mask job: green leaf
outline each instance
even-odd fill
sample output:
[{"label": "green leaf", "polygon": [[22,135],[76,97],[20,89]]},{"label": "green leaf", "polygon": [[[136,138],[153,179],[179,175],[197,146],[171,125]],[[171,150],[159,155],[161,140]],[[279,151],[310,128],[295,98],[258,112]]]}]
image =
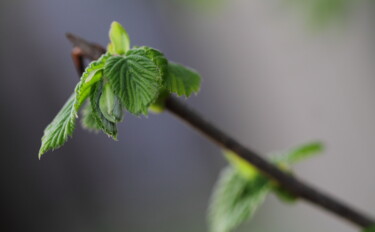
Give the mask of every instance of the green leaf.
[{"label": "green leaf", "polygon": [[189,97],[193,93],[199,92],[201,80],[200,75],[195,71],[191,69],[175,63],[169,61],[168,68],[168,74],[165,79],[164,85],[170,92],[175,93],[179,96],[185,95],[183,96]]},{"label": "green leaf", "polygon": [[90,63],[85,70],[85,72],[83,73],[79,83],[77,85],[75,90],[76,94],[75,108],[77,112],[78,111],[83,102],[84,102],[91,92],[91,87],[98,81],[102,79],[103,75],[103,70],[106,60],[112,55],[106,54],[104,54],[97,60]]},{"label": "green leaf", "polygon": [[253,176],[252,179],[248,179],[239,174],[236,170],[231,167],[225,169],[221,174],[218,183],[216,184],[209,209],[209,216],[210,232],[228,232],[234,229],[239,225],[253,216],[253,215],[256,210],[264,201],[270,188],[268,179],[260,175]]},{"label": "green leaf", "polygon": [[116,124],[112,122],[107,119],[106,118],[101,111],[99,105],[100,98],[102,94],[103,88],[103,83],[104,82],[100,81],[93,86],[91,95],[90,96],[90,100],[92,108],[93,113],[93,117],[95,118],[97,124],[106,134],[110,136],[115,140],[117,140],[117,129]]},{"label": "green leaf", "polygon": [[100,130],[101,128],[96,121],[95,116],[93,111],[92,106],[89,100],[88,100],[82,111],[82,116],[81,123],[82,127],[90,131],[94,131],[96,132]]},{"label": "green leaf", "polygon": [[[292,174],[291,165],[304,159],[306,159],[319,153],[323,151],[323,145],[318,142],[313,142],[298,147],[284,154],[274,157],[270,160],[281,169],[286,172]],[[262,175],[262,173],[254,166],[239,156],[235,153],[231,151],[224,151],[225,157],[226,157],[230,163],[238,172],[241,176],[248,179],[253,177],[257,175]],[[273,192],[277,195],[279,199],[285,202],[292,203],[297,200],[297,196],[287,190],[276,182],[271,180],[271,185]]]},{"label": "green leaf", "polygon": [[149,47],[143,46],[141,47],[136,47],[128,51],[126,55],[128,56],[133,55],[144,56],[150,59],[157,67],[159,72],[163,79],[164,80],[168,72],[168,60],[165,58],[164,54],[157,50]]},{"label": "green leaf", "polygon": [[49,150],[56,149],[62,146],[68,139],[72,134],[75,128],[76,115],[76,111],[74,107],[75,98],[75,94],[72,94],[65,104],[49,125],[48,125],[44,131],[44,134],[41,140],[42,142],[41,147],[39,153],[39,160],[43,154]]},{"label": "green leaf", "polygon": [[[315,141],[311,143],[305,144],[291,150],[290,151],[278,156],[276,156],[271,159],[274,164],[284,171],[292,175],[291,165],[305,159],[309,158],[318,154],[322,152],[324,148],[323,144]],[[279,199],[285,202],[292,203],[297,200],[297,196],[287,190],[277,182],[273,182],[272,187],[274,192]]]},{"label": "green leaf", "polygon": [[106,59],[110,56],[107,54],[105,54],[96,61],[90,63],[83,74],[80,80],[75,89],[75,93],[70,97],[68,101],[54,119],[51,124],[48,125],[44,132],[44,136],[42,138],[42,145],[39,152],[39,158],[47,151],[53,149],[59,148],[67,141],[68,137],[72,135],[74,129],[78,110],[86,99],[90,94],[91,90],[91,86],[102,78],[103,69]]},{"label": "green leaf", "polygon": [[[232,151],[228,150],[227,150],[223,152],[225,156],[231,165],[243,178],[250,179],[250,180],[259,175],[263,175],[266,179],[267,177],[262,174],[257,168],[250,163],[245,160],[237,154]],[[297,198],[294,194],[291,193],[283,187],[278,184],[279,183],[271,179],[270,180],[270,186],[272,190],[281,201],[288,203],[292,203],[296,202]],[[281,169],[282,169],[287,172],[290,172],[289,167],[283,166],[279,165]]]},{"label": "green leaf", "polygon": [[363,230],[362,232],[375,232],[375,225],[371,226]]},{"label": "green leaf", "polygon": [[314,142],[306,144],[305,144],[293,149],[290,151],[280,156],[276,156],[273,160],[275,163],[287,165],[288,166],[295,163],[300,162],[300,161],[314,156],[323,152],[324,148],[323,144],[319,142]]},{"label": "green leaf", "polygon": [[128,34],[124,28],[123,29],[122,25],[115,21],[114,20],[111,25],[109,33],[109,37],[111,42],[111,47],[112,53],[114,50],[114,53],[119,55],[123,55],[129,50],[130,46],[130,40]]},{"label": "green leaf", "polygon": [[105,83],[102,94],[99,101],[99,107],[105,118],[112,122],[116,123],[121,121],[123,117],[123,111],[121,103],[119,99],[113,92],[111,88],[109,83]]},{"label": "green leaf", "polygon": [[128,111],[136,115],[143,114],[147,114],[147,108],[157,99],[161,87],[162,75],[161,68],[145,55],[141,55],[140,53],[135,54],[134,51],[130,50],[125,57],[121,56],[112,57],[107,60],[104,73],[108,78],[113,91],[120,99],[122,103]]}]

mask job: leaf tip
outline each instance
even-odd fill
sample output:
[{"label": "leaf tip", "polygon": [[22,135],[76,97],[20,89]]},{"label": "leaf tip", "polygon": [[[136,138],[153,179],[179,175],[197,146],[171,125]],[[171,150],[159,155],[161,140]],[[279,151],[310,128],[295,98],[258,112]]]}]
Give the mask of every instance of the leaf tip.
[{"label": "leaf tip", "polygon": [[120,55],[125,54],[130,48],[130,40],[128,34],[124,28],[119,22],[115,21],[114,20],[111,24],[109,32],[109,36],[113,49],[114,52]]},{"label": "leaf tip", "polygon": [[41,160],[41,158],[45,153],[46,151],[45,150],[41,148],[39,151],[38,155],[38,159]]},{"label": "leaf tip", "polygon": [[111,26],[111,28],[118,27],[122,27],[122,25],[117,21],[112,21],[110,28]]}]

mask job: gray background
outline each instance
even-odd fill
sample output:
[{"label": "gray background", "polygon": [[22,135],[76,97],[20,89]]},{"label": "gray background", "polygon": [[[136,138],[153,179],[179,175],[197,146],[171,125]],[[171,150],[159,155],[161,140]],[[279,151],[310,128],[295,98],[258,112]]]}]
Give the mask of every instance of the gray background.
[{"label": "gray background", "polygon": [[[0,163],[0,230],[4,231],[73,232],[164,231],[206,231],[205,213],[212,187],[220,170],[226,163],[220,155],[220,149],[167,113],[157,116],[151,115],[146,119],[128,115],[120,128],[119,142],[114,142],[102,134],[96,135],[84,131],[78,126],[73,138],[62,148],[46,155],[40,162],[37,156],[43,129],[50,122],[72,91],[78,79],[70,58],[71,46],[64,37],[64,32],[72,32],[102,44],[107,44],[107,32],[111,21],[116,20],[125,26],[131,37],[133,45],[147,45],[160,49],[172,60],[186,64],[200,71],[203,77],[202,92],[187,102],[213,122],[244,143],[263,153],[286,149],[305,142],[318,139],[326,142],[327,150],[324,155],[299,165],[296,170],[300,177],[364,211],[375,215],[374,149],[375,137],[375,65],[374,4],[363,1],[352,7],[349,16],[345,22],[321,31],[312,30],[306,22],[304,12],[279,0],[230,0],[211,7],[174,1],[124,0],[63,0],[0,0],[0,68],[1,72],[0,99],[0,135],[2,159]],[[356,228],[304,202],[299,202],[293,207],[281,203],[271,195],[251,222],[242,227],[239,231],[279,232],[356,231]]]}]

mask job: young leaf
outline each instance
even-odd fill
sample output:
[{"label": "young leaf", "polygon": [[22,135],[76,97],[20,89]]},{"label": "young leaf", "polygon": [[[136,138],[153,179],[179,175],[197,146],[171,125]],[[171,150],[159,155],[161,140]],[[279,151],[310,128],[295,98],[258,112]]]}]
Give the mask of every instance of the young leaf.
[{"label": "young leaf", "polygon": [[123,111],[121,103],[119,99],[113,92],[111,88],[109,83],[106,83],[103,88],[103,91],[99,101],[99,107],[105,118],[112,122],[116,123],[121,121],[123,117]]},{"label": "young leaf", "polygon": [[[304,144],[284,154],[272,158],[272,162],[274,163],[286,172],[289,172],[292,176],[291,165],[305,159],[309,158],[322,152],[324,148],[322,144],[318,142],[314,142],[312,143]],[[287,190],[276,182],[273,182],[272,189],[278,198],[283,201],[288,203],[292,203],[297,200],[297,196]]]},{"label": "young leaf", "polygon": [[129,50],[130,46],[130,40],[128,35],[126,31],[122,26],[122,25],[115,21],[114,20],[111,25],[109,33],[109,37],[111,41],[111,46],[112,46],[111,50],[114,51],[115,54],[119,55],[123,55]]},{"label": "young leaf", "polygon": [[[271,161],[280,167],[284,171],[292,174],[290,165],[294,163],[310,157],[317,154],[323,150],[323,144],[316,142],[313,143],[305,144],[286,153],[280,156],[273,157]],[[243,177],[248,179],[256,175],[262,175],[258,170],[258,169],[235,153],[231,151],[225,151],[224,153],[226,157],[231,164],[238,172]],[[285,202],[292,203],[297,200],[297,196],[294,195],[274,181],[271,181],[271,187],[273,191],[279,199]]]},{"label": "young leaf", "polygon": [[120,99],[122,103],[128,111],[136,115],[143,114],[147,114],[147,108],[157,99],[161,87],[162,75],[160,71],[162,67],[158,67],[151,59],[144,55],[134,54],[132,50],[130,50],[125,57],[119,56],[109,58],[105,66],[105,76],[107,76],[114,92]]},{"label": "young leaf", "polygon": [[94,131],[97,132],[101,129],[97,122],[96,121],[95,116],[93,111],[92,106],[89,100],[88,101],[82,111],[82,116],[81,123],[82,127],[90,131]]},{"label": "young leaf", "polygon": [[251,180],[242,177],[236,170],[231,167],[225,169],[221,174],[218,182],[215,187],[209,210],[209,223],[211,232],[229,232],[248,219],[252,217],[257,208],[263,203],[269,190],[269,183],[268,179],[260,175],[254,176]]},{"label": "young leaf", "polygon": [[165,57],[164,54],[157,50],[149,47],[143,46],[141,47],[136,47],[128,51],[126,55],[128,56],[133,55],[144,56],[150,59],[157,67],[161,77],[164,80],[168,72],[168,61]]},{"label": "young leaf", "polygon": [[53,120],[46,128],[44,131],[44,134],[41,140],[42,142],[41,147],[39,153],[39,160],[43,154],[49,150],[56,149],[62,146],[68,139],[72,134],[75,128],[76,112],[74,106],[75,98],[75,94],[72,94],[65,104]]},{"label": "young leaf", "polygon": [[101,111],[99,105],[100,98],[102,94],[103,88],[103,83],[104,82],[100,81],[93,86],[92,91],[90,96],[90,100],[93,112],[93,117],[95,118],[96,122],[99,126],[106,134],[110,136],[115,140],[117,140],[117,129],[116,124],[112,122],[107,119],[106,118]]},{"label": "young leaf", "polygon": [[288,166],[295,163],[300,162],[300,161],[311,157],[316,155],[320,153],[324,150],[324,147],[322,143],[318,142],[312,142],[314,143],[310,143],[302,145],[280,156],[276,157],[274,157],[273,161],[280,164],[280,163],[284,164]]},{"label": "young leaf", "polygon": [[96,61],[89,64],[82,76],[80,81],[75,88],[75,92],[69,99],[55,118],[47,127],[44,132],[42,139],[42,145],[39,152],[39,158],[46,152],[49,150],[58,148],[62,146],[72,134],[75,127],[75,124],[77,113],[82,104],[89,95],[91,91],[91,86],[96,82],[102,78],[102,70],[104,66],[105,61],[109,55],[107,54],[101,57]]},{"label": "young leaf", "polygon": [[199,74],[195,71],[191,69],[175,63],[169,61],[168,68],[168,73],[165,79],[164,85],[170,92],[175,93],[179,96],[183,96],[189,97],[193,93],[197,93],[200,88],[201,79]]},{"label": "young leaf", "polygon": [[83,102],[84,102],[91,92],[91,88],[93,84],[94,84],[98,81],[103,77],[103,70],[106,60],[111,56],[108,54],[104,54],[97,60],[90,63],[83,74],[75,90],[76,94],[76,98],[75,107],[76,111],[78,111]]}]

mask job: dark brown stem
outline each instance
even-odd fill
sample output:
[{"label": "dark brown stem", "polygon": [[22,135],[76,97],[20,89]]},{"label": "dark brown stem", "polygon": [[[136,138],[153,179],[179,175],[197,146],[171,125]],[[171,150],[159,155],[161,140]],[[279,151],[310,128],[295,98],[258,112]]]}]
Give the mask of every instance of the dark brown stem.
[{"label": "dark brown stem", "polygon": [[84,62],[84,56],[83,51],[82,49],[78,47],[74,47],[72,50],[71,55],[73,62],[75,66],[77,72],[80,77],[84,71],[85,67]]},{"label": "dark brown stem", "polygon": [[180,118],[189,125],[193,127],[221,146],[234,152],[255,166],[264,173],[278,182],[286,189],[298,196],[327,210],[364,228],[374,224],[374,221],[367,216],[359,212],[328,195],[302,182],[296,178],[282,171],[276,166],[267,161],[258,154],[242,145],[230,136],[217,128],[191,109],[185,104],[172,97],[169,97],[166,102],[166,108],[171,112]]},{"label": "dark brown stem", "polygon": [[[276,166],[269,162],[256,152],[247,148],[230,136],[213,125],[185,104],[179,101],[173,97],[169,97],[166,101],[166,109],[177,116],[189,125],[193,127],[222,147],[235,152],[241,157],[255,166],[262,172],[275,180],[286,189],[300,198],[310,202],[362,228],[366,228],[375,224],[374,220],[368,216],[360,212],[340,201],[321,191],[282,171]],[[79,54],[89,59],[97,59],[101,54],[105,52],[105,49],[96,44],[90,43],[78,37],[68,33],[68,39],[72,42],[75,47],[81,48],[82,53]]]}]

